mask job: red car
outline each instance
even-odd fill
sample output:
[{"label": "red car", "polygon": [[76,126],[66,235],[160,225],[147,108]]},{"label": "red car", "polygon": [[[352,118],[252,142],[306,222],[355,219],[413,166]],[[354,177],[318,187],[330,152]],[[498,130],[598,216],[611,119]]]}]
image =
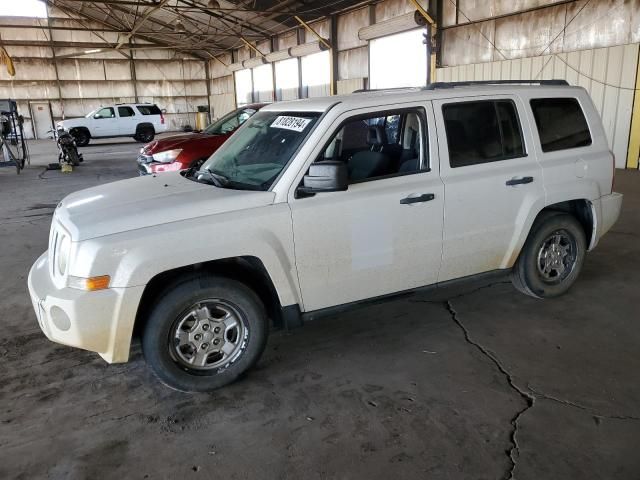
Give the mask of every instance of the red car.
[{"label": "red car", "polygon": [[207,159],[248,119],[266,104],[252,104],[236,109],[210,125],[204,131],[170,136],[165,138],[153,141],[142,148],[137,160],[139,174],[144,175],[163,172],[183,170],[189,168],[198,162],[202,163]]}]

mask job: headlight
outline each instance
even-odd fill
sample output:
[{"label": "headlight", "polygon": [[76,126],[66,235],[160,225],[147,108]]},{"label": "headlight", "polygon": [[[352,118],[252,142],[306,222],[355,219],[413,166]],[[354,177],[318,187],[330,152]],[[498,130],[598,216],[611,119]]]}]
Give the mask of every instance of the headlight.
[{"label": "headlight", "polygon": [[180,153],[181,153],[182,149],[174,149],[166,151],[157,153],[152,155],[153,160],[157,162],[164,163],[170,163],[176,160]]},{"label": "headlight", "polygon": [[65,235],[61,241],[58,247],[57,256],[57,267],[60,275],[64,275],[66,271],[71,248],[71,243],[69,237]]}]

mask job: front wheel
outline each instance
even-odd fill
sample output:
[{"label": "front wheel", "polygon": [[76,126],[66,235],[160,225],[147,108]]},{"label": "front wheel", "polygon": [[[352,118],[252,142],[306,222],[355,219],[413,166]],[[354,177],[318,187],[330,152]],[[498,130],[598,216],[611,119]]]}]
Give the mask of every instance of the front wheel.
[{"label": "front wheel", "polygon": [[513,270],[512,275],[512,282],[517,289],[526,294],[538,298],[547,298],[556,297],[565,293],[575,282],[582,268],[586,253],[586,240],[583,228],[576,218],[569,214],[558,212],[550,212],[545,214],[535,222]]},{"label": "front wheel", "polygon": [[210,391],[231,383],[256,363],[265,348],[268,332],[265,309],[258,296],[244,284],[228,278],[213,276],[185,279],[166,290],[152,310],[143,331],[142,346],[145,359],[158,378],[166,385],[177,390],[188,392],[199,392]]},{"label": "front wheel", "polygon": [[77,150],[74,148],[72,148],[68,150],[67,155],[70,162],[73,166],[79,166],[80,162],[79,156]]},{"label": "front wheel", "polygon": [[72,136],[73,136],[77,146],[79,147],[83,147],[89,144],[90,140],[90,136],[88,132],[86,130],[82,129],[76,129],[71,132]]}]

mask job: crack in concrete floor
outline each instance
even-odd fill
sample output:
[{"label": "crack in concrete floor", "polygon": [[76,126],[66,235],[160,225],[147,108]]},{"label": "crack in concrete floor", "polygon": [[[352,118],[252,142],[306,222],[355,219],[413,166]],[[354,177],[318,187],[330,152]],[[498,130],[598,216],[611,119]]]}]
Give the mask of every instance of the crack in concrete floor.
[{"label": "crack in concrete floor", "polygon": [[494,354],[485,347],[472,339],[469,331],[459,318],[457,311],[453,307],[451,300],[447,300],[444,304],[452,319],[462,331],[467,342],[475,347],[496,366],[498,370],[506,379],[509,385],[525,402],[525,407],[517,411],[515,415],[511,418],[512,431],[510,436],[511,448],[505,452],[509,455],[510,467],[503,478],[507,480],[514,478],[514,473],[517,463],[517,457],[519,453],[519,447],[517,439],[518,421],[525,412],[534,406],[535,402],[535,397],[529,392],[521,388],[515,383],[511,374]]},{"label": "crack in concrete floor", "polygon": [[619,415],[601,414],[590,408],[581,404],[543,393],[527,384],[525,389],[518,386],[515,382],[512,375],[493,352],[472,338],[470,332],[460,319],[458,312],[453,307],[452,300],[498,284],[507,282],[499,282],[484,286],[469,292],[454,296],[444,302],[445,307],[454,322],[463,333],[466,342],[472,345],[493,363],[497,369],[505,378],[510,388],[516,392],[526,403],[525,407],[517,411],[511,420],[512,430],[510,438],[511,448],[505,452],[509,455],[510,467],[503,477],[506,480],[513,480],[520,448],[517,440],[518,422],[527,411],[535,406],[536,400],[541,399],[548,400],[559,404],[591,413],[597,424],[603,419],[626,420],[640,420],[640,417],[628,415]]}]

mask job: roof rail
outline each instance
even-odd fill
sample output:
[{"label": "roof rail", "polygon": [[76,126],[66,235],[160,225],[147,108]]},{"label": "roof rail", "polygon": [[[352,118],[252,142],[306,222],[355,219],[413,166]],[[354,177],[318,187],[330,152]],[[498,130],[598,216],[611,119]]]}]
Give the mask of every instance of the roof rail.
[{"label": "roof rail", "polygon": [[423,88],[426,90],[430,90],[448,88],[453,88],[462,86],[483,85],[506,85],[529,84],[535,84],[543,86],[568,86],[569,84],[566,80],[560,79],[553,79],[549,80],[490,80],[472,81],[450,82],[435,82]]},{"label": "roof rail", "polygon": [[388,87],[390,88],[370,89],[364,88],[355,90],[350,93],[362,93],[379,92],[383,92],[390,91],[390,92],[402,90],[414,90],[422,88],[420,87]]}]

